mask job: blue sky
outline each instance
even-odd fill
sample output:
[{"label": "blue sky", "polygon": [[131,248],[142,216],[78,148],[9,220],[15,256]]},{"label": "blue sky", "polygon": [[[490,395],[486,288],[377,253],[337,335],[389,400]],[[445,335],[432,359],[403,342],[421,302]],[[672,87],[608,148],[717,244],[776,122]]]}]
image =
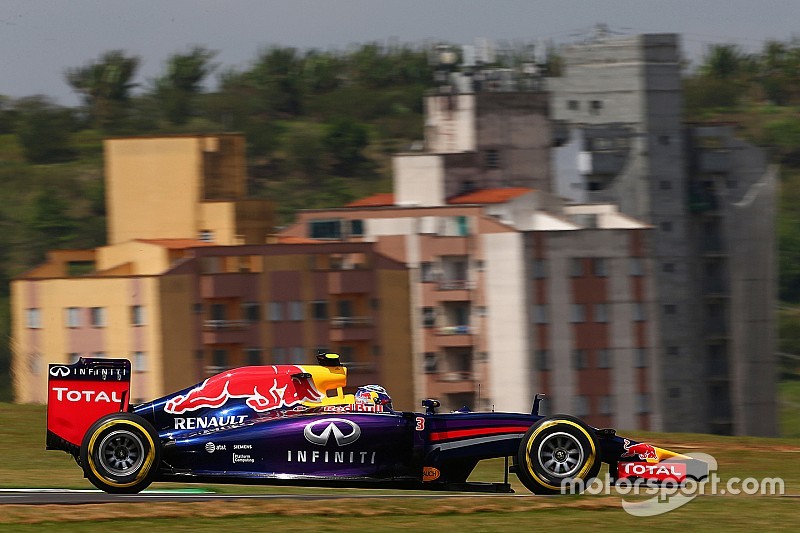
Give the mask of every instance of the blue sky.
[{"label": "blue sky", "polygon": [[110,49],[120,49],[143,58],[137,81],[142,83],[160,74],[167,56],[201,44],[219,52],[216,61],[227,67],[244,67],[254,59],[260,48],[274,43],[302,48],[345,49],[348,45],[376,41],[420,42],[430,40],[469,44],[479,37],[501,40],[523,40],[552,39],[559,44],[586,37],[596,23],[606,23],[616,33],[674,32],[682,34],[685,53],[690,57],[699,58],[707,43],[736,43],[748,50],[758,50],[764,41],[771,38],[785,40],[800,32],[800,1],[796,0],[480,0],[10,0],[0,0],[0,94],[15,97],[44,93],[64,105],[75,105],[78,100],[64,81],[64,69],[82,65]]}]

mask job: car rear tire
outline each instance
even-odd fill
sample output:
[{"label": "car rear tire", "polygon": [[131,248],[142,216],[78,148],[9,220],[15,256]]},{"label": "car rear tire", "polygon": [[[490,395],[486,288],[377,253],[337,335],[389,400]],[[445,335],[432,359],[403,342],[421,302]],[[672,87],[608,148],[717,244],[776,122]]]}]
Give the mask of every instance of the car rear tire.
[{"label": "car rear tire", "polygon": [[579,419],[568,415],[555,415],[543,418],[530,428],[521,441],[516,459],[516,473],[523,485],[535,494],[580,493],[598,474],[602,463],[600,458],[598,441],[592,429]]},{"label": "car rear tire", "polygon": [[129,494],[137,493],[151,484],[160,464],[161,448],[158,436],[152,425],[139,416],[128,413],[114,413],[101,418],[88,429],[83,440],[80,453],[81,462],[86,476],[94,486],[108,493]]}]

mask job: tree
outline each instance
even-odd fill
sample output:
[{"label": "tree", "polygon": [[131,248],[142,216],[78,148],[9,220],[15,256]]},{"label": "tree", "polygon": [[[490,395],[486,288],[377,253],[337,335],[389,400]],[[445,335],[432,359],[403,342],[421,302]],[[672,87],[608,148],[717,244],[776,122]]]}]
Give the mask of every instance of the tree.
[{"label": "tree", "polygon": [[277,47],[271,47],[261,52],[256,64],[252,70],[250,78],[258,91],[260,97],[264,99],[273,115],[284,116],[296,116],[302,113],[303,63],[295,48]]},{"label": "tree", "polygon": [[83,99],[88,109],[91,121],[94,126],[101,129],[110,129],[114,123],[124,116],[130,97],[131,90],[138,84],[132,83],[139,65],[140,59],[135,56],[126,56],[124,52],[120,50],[107,51],[96,61],[87,63],[83,66],[66,70],[65,77],[67,82]]},{"label": "tree", "polygon": [[181,125],[187,122],[192,113],[195,96],[202,91],[202,83],[218,66],[210,63],[217,52],[210,51],[202,47],[195,47],[185,54],[174,54],[167,60],[167,72],[155,82],[155,93],[164,115],[172,124]]},{"label": "tree", "polygon": [[28,225],[35,243],[35,254],[41,259],[46,251],[52,249],[61,249],[67,247],[75,237],[76,221],[69,216],[68,209],[68,204],[55,188],[46,188],[39,191],[34,198]]},{"label": "tree", "polygon": [[75,158],[75,152],[70,145],[70,134],[77,128],[77,122],[72,110],[58,106],[46,97],[42,96],[34,96],[18,100],[15,106],[16,124],[16,132],[26,160],[31,163],[42,164],[61,162]]},{"label": "tree", "polygon": [[365,126],[350,119],[343,118],[337,120],[330,125],[323,141],[324,144],[334,160],[333,171],[335,175],[350,177],[356,175],[360,167],[366,160],[363,151],[368,144],[368,134]]}]

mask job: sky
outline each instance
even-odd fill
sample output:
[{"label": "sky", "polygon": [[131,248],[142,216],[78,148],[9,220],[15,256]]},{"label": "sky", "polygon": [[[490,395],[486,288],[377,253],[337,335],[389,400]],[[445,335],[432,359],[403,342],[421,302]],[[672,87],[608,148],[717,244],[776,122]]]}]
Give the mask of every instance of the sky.
[{"label": "sky", "polygon": [[558,45],[588,38],[596,24],[605,23],[616,34],[664,32],[681,34],[684,53],[693,60],[700,59],[706,46],[715,43],[734,43],[749,51],[758,51],[767,39],[787,40],[800,33],[800,0],[343,0],[0,0],[0,95],[15,97],[45,94],[61,105],[75,106],[79,100],[64,80],[64,70],[94,61],[105,51],[119,49],[142,60],[136,81],[144,86],[163,71],[167,57],[199,44],[219,53],[214,60],[226,68],[246,68],[263,48],[273,44],[300,48],[345,49],[350,45],[371,42],[421,43],[429,40],[471,45],[477,37],[499,41],[552,39]]}]

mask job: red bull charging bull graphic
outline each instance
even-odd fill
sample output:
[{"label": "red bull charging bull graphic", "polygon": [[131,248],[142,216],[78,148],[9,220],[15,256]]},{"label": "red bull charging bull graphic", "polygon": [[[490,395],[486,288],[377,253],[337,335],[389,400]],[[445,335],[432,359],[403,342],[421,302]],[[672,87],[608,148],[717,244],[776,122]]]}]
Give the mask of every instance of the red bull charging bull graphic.
[{"label": "red bull charging bull graphic", "polygon": [[624,439],[623,447],[625,451],[621,456],[621,458],[627,458],[637,456],[641,459],[646,460],[651,459],[657,461],[659,458],[655,447],[646,443],[631,444],[631,440]]},{"label": "red bull charging bull graphic", "polygon": [[264,412],[285,407],[291,407],[307,402],[319,402],[323,396],[315,387],[308,373],[300,366],[290,365],[279,366],[245,367],[231,370],[209,378],[183,396],[179,395],[171,399],[165,404],[164,412],[177,415],[203,408],[219,408],[232,398],[246,398],[245,404],[257,412]]}]

